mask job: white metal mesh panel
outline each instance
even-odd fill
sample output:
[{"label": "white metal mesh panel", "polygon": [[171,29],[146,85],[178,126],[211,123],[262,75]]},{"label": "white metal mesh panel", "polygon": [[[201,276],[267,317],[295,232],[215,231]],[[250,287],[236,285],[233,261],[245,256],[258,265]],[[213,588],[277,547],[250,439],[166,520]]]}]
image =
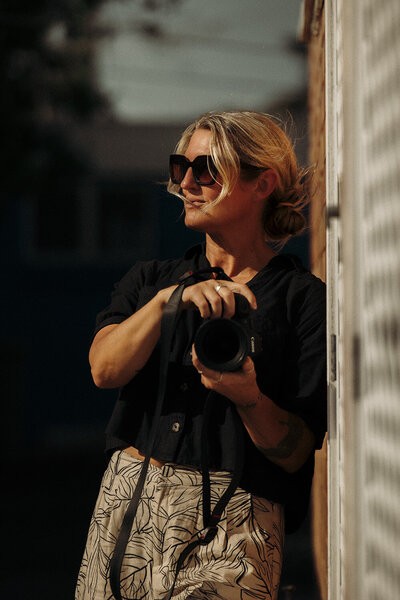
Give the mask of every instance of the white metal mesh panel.
[{"label": "white metal mesh panel", "polygon": [[[334,405],[330,407],[330,553],[329,600],[400,600],[400,101],[400,0],[330,0],[325,4],[327,13],[327,206],[339,205],[339,220],[333,219],[328,229],[329,333],[338,336],[337,378],[334,382]],[[343,241],[343,252],[338,251]]]},{"label": "white metal mesh panel", "polygon": [[400,599],[400,305],[400,0],[365,0],[361,3],[363,78],[362,100],[363,130],[363,192],[361,200],[364,222],[360,224],[362,304],[361,365],[360,377],[363,429],[360,452],[362,460],[364,492],[360,514],[362,518],[364,569],[362,586],[365,600]]}]

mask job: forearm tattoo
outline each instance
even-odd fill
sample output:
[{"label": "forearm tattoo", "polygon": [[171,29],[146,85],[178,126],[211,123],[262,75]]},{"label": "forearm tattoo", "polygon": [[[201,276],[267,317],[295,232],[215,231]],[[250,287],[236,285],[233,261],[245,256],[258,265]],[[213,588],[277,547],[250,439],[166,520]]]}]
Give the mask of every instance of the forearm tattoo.
[{"label": "forearm tattoo", "polygon": [[280,441],[276,447],[272,448],[266,448],[256,445],[257,449],[267,458],[275,458],[286,459],[290,457],[297,448],[300,440],[302,438],[305,426],[302,420],[297,416],[293,414],[289,414],[287,421],[280,421],[280,423],[285,425],[288,427],[288,431],[285,437]]}]

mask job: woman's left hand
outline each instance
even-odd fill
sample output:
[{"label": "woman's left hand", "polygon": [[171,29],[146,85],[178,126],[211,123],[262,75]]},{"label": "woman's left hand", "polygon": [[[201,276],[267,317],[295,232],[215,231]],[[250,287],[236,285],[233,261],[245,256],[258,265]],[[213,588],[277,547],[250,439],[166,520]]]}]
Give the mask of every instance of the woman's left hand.
[{"label": "woman's left hand", "polygon": [[207,389],[213,390],[226,397],[239,406],[245,407],[254,403],[257,399],[259,393],[259,389],[257,384],[254,363],[250,357],[247,357],[239,370],[232,372],[220,372],[209,369],[203,365],[198,358],[193,344],[192,349],[192,361],[195,368],[201,375],[201,381]]},{"label": "woman's left hand", "polygon": [[302,467],[315,447],[315,436],[300,417],[281,408],[259,390],[256,379],[256,374],[253,361],[248,356],[240,369],[234,372],[220,372],[208,369],[201,364],[192,346],[192,363],[201,375],[201,381],[206,388],[213,390],[228,398],[235,404],[240,417],[249,435],[257,449],[269,460],[290,473],[294,473]]}]

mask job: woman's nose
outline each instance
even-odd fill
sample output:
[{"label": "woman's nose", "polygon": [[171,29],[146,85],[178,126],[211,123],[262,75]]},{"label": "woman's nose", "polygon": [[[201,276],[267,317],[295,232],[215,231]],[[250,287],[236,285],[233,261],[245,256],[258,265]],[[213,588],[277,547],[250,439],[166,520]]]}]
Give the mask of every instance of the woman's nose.
[{"label": "woman's nose", "polygon": [[189,188],[196,186],[197,186],[197,184],[194,178],[193,173],[192,167],[189,167],[186,172],[184,177],[181,183],[181,187],[182,189]]}]

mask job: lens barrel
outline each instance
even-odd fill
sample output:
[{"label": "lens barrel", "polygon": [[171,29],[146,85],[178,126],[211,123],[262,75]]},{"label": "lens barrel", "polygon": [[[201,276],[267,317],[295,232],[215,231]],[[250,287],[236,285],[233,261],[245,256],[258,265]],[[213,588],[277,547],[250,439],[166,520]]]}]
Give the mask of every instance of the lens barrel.
[{"label": "lens barrel", "polygon": [[235,293],[235,313],[232,319],[220,318],[205,320],[198,329],[194,338],[194,344],[197,356],[202,364],[207,368],[221,372],[234,371],[239,369],[248,355],[255,356],[261,348],[259,337],[252,332],[250,315],[251,309],[249,302],[243,295]]},{"label": "lens barrel", "polygon": [[208,368],[214,370],[222,372],[227,371],[234,371],[240,368],[246,357],[250,352],[250,341],[248,333],[240,323],[231,319],[219,318],[206,321],[197,330],[194,342],[196,353],[201,363]]}]

